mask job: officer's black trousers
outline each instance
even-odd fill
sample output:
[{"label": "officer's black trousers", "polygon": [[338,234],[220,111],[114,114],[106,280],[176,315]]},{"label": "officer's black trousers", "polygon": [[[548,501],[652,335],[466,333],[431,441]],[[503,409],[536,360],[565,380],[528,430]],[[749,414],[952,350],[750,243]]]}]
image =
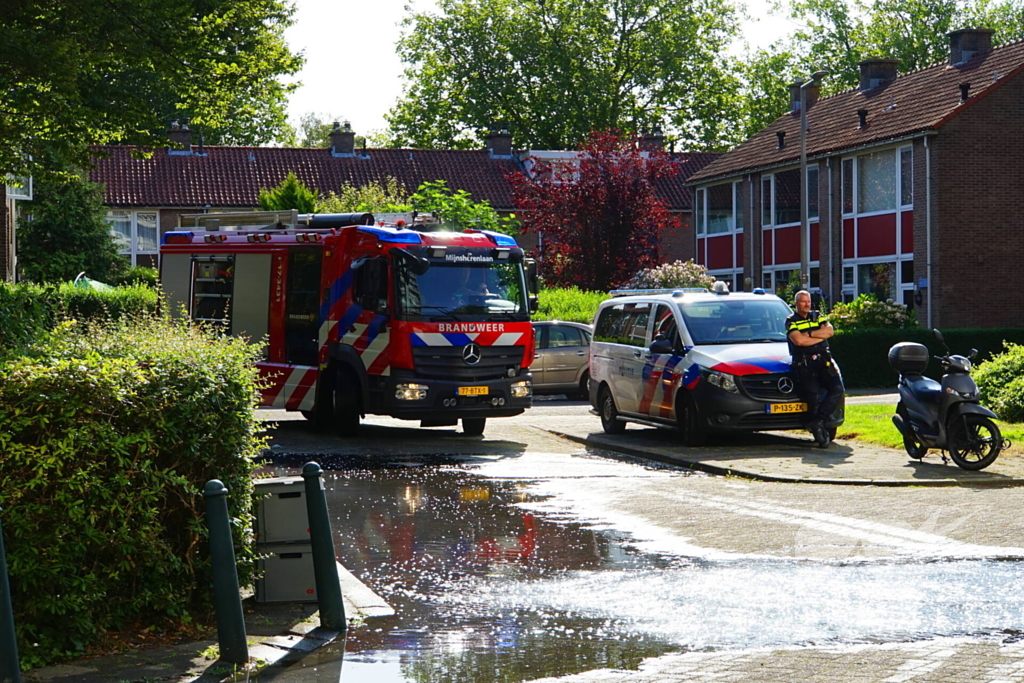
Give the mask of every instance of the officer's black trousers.
[{"label": "officer's black trousers", "polygon": [[815,420],[820,420],[827,423],[831,415],[838,405],[844,393],[844,388],[840,374],[833,361],[823,354],[816,360],[809,360],[805,363],[794,363],[793,367],[798,393],[803,401],[808,404],[808,423]]}]

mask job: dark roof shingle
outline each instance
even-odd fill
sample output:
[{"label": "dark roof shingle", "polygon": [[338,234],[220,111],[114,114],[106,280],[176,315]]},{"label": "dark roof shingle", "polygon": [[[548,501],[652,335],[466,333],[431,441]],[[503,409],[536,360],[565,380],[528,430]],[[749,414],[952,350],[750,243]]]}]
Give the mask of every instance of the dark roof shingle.
[{"label": "dark roof shingle", "polygon": [[[819,100],[808,109],[807,155],[811,157],[901,138],[928,130],[938,130],[950,119],[1011,80],[1024,68],[1024,40],[993,49],[961,65],[938,64],[902,75],[887,85],[868,91],[850,90]],[[799,160],[799,115],[788,113],[692,176],[690,183],[704,182]],[[961,101],[960,83],[971,82],[969,99]],[[867,110],[866,127],[860,129],[857,111]],[[778,149],[777,132],[785,132],[785,147]]]}]

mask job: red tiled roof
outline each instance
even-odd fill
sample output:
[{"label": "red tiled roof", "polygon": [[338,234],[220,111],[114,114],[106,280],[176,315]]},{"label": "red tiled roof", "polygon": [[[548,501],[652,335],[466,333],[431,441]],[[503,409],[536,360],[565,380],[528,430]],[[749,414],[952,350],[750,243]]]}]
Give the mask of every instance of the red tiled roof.
[{"label": "red tiled roof", "polygon": [[[167,149],[155,149],[149,158],[133,158],[138,149],[130,146],[96,146],[96,166],[90,173],[90,180],[105,185],[105,204],[119,207],[206,207],[248,208],[257,206],[259,190],[276,186],[292,171],[309,188],[322,193],[337,192],[343,183],[356,186],[393,177],[411,191],[426,181],[446,180],[452,190],[466,190],[477,200],[486,200],[497,210],[512,210],[511,186],[507,180],[508,173],[521,170],[520,164],[512,159],[492,159],[486,150],[359,149],[355,157],[335,157],[326,149],[296,148],[206,146],[203,154],[169,154]],[[690,210],[691,190],[685,185],[688,177],[720,155],[714,153],[672,154],[682,171],[675,178],[658,182],[658,190],[673,210]]]},{"label": "red tiled roof", "polygon": [[[884,142],[931,130],[938,130],[948,121],[996,89],[1012,81],[1024,68],[1024,40],[996,48],[965,63],[955,66],[942,63],[900,76],[888,85],[864,92],[855,89],[821,99],[808,109],[807,155],[812,156],[834,153],[847,149]],[[709,164],[689,178],[691,183],[704,182],[799,160],[799,115],[786,114],[717,160]],[[971,83],[969,99],[961,102],[960,83]],[[861,130],[857,110],[867,110],[867,126]],[[779,150],[777,134],[785,131],[785,147]]]},{"label": "red tiled roof", "polygon": [[477,201],[486,199],[496,209],[511,209],[511,194],[504,174],[518,170],[518,163],[510,159],[491,159],[487,151],[384,149],[358,149],[355,157],[334,157],[328,149],[206,146],[203,155],[176,155],[159,148],[147,159],[133,159],[131,146],[103,146],[94,148],[100,155],[90,175],[91,181],[105,184],[105,202],[111,206],[180,207],[255,207],[260,189],[276,187],[291,171],[310,188],[323,193],[338,191],[343,183],[358,186],[392,176],[412,192],[424,181],[448,180],[448,188],[468,191]]}]

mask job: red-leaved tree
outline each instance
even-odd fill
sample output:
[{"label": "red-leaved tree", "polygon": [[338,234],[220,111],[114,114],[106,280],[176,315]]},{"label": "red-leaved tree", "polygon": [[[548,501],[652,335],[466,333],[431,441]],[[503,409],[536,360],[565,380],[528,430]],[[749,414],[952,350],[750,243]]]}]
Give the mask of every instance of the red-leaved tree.
[{"label": "red-leaved tree", "polygon": [[530,174],[517,173],[512,177],[513,197],[524,230],[539,233],[543,238],[539,261],[541,271],[549,283],[561,286],[573,285],[585,290],[606,291],[622,284],[640,269],[658,264],[657,239],[660,232],[678,229],[678,220],[658,197],[655,187],[656,181],[675,175],[677,166],[664,151],[641,151],[636,137],[620,135],[614,132],[595,133],[571,163],[532,159]]}]

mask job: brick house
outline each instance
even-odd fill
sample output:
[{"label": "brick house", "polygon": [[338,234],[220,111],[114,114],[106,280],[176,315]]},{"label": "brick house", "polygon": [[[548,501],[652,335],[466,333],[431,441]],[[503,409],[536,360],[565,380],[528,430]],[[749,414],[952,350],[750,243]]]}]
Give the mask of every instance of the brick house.
[{"label": "brick house", "polygon": [[[955,327],[1021,326],[1024,322],[1024,271],[1016,260],[1024,244],[1024,213],[1020,209],[1024,176],[1024,41],[991,48],[991,29],[965,29],[949,33],[949,61],[900,76],[894,60],[872,59],[860,63],[860,87],[819,100],[814,84],[805,87],[810,286],[831,301],[848,300],[868,292],[915,307],[921,325]],[[722,279],[732,279],[740,288],[775,288],[800,266],[800,81],[790,86],[792,111],[690,177],[695,193],[695,247],[698,260]]]},{"label": "brick house", "polygon": [[[142,158],[138,149],[128,146],[96,146],[97,158],[89,180],[105,185],[105,200],[113,232],[134,264],[156,266],[160,235],[177,227],[178,215],[211,211],[256,209],[259,190],[276,186],[292,171],[306,185],[319,193],[337,192],[343,183],[358,186],[392,177],[411,191],[425,181],[446,180],[450,189],[468,191],[476,201],[487,200],[499,213],[514,213],[508,174],[528,169],[527,159],[537,151],[513,152],[510,134],[505,130],[488,135],[486,150],[357,149],[354,143],[355,135],[347,124],[331,133],[331,147],[324,149],[307,148],[196,146],[187,127],[173,126],[168,132],[172,146]],[[684,183],[689,174],[718,156],[714,154],[679,155],[684,173],[659,188],[671,209],[680,215],[682,224],[689,225],[691,191]],[[693,246],[688,231],[662,236],[663,258],[692,258]],[[527,234],[518,238],[525,248],[536,247],[536,235]]]}]

